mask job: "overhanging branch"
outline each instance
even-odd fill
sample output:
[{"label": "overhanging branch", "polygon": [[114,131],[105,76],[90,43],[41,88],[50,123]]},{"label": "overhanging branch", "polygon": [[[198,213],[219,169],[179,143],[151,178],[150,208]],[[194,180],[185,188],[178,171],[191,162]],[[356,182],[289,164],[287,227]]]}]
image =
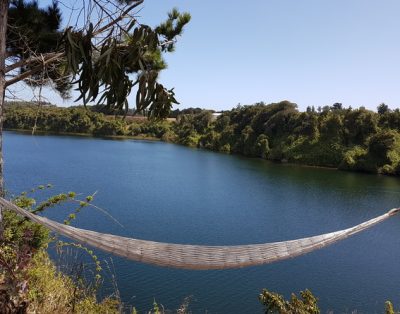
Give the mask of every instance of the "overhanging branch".
[{"label": "overhanging branch", "polygon": [[17,76],[11,79],[6,81],[5,86],[6,87],[7,87],[27,78],[30,76],[35,74],[43,70],[44,67],[49,64],[56,61],[61,57],[63,56],[63,53],[57,53],[52,57],[46,60],[43,60],[43,62],[37,66]]},{"label": "overhanging branch", "polygon": [[43,60],[45,61],[57,56],[59,58],[63,56],[63,53],[49,53],[47,54],[43,54],[39,56],[32,57],[18,61],[6,67],[5,72],[6,73],[7,73],[16,69],[30,64],[36,62],[42,62]]}]

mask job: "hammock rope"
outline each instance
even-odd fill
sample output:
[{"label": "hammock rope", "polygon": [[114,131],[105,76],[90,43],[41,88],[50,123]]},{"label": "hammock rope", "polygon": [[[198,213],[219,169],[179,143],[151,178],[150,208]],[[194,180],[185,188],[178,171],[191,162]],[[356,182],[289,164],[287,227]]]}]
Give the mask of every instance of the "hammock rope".
[{"label": "hammock rope", "polygon": [[338,231],[300,239],[279,242],[245,245],[220,246],[191,245],[166,243],[142,240],[101,233],[65,225],[34,214],[17,206],[10,201],[0,198],[0,205],[50,229],[51,230],[76,241],[128,259],[144,263],[167,267],[200,270],[238,268],[266,264],[296,257],[327,246],[342,240],[371,227],[395,215],[400,212],[400,208],[395,208],[382,215],[350,228]]}]

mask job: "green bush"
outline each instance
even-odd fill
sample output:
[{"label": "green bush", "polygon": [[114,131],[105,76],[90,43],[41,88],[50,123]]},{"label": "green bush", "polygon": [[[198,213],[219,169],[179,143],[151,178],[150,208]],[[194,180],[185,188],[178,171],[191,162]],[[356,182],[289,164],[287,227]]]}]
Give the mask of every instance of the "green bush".
[{"label": "green bush", "polygon": [[300,293],[300,299],[294,294],[292,294],[291,299],[288,301],[283,298],[283,296],[273,292],[269,292],[265,288],[259,296],[259,300],[263,306],[265,314],[319,314],[320,310],[317,304],[318,299],[308,290],[302,291]]},{"label": "green bush", "polygon": [[[119,309],[121,304],[118,298],[105,298],[99,303],[96,298],[96,288],[85,285],[83,280],[74,280],[58,271],[46,252],[47,246],[54,238],[49,236],[49,230],[42,226],[24,218],[11,211],[4,209],[3,233],[0,239],[0,312],[13,313],[120,313]],[[92,201],[92,196],[88,196],[85,200],[80,203],[75,198],[75,193],[71,192],[67,194],[59,194],[37,205],[34,199],[27,197],[25,192],[14,200],[15,204],[31,212],[38,212],[66,201],[77,201],[78,205],[73,218],[69,215],[69,223],[81,209]],[[41,191],[46,186],[38,186]]]}]

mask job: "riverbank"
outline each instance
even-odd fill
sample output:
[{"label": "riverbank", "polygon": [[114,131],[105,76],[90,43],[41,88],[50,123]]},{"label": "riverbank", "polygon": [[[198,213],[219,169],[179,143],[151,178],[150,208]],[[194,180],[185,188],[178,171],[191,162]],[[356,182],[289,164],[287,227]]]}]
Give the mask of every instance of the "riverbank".
[{"label": "riverbank", "polygon": [[[164,142],[162,139],[153,137],[143,136],[128,136],[124,135],[116,136],[94,136],[96,135],[82,133],[52,132],[36,131],[34,135],[44,136],[48,135],[59,136],[71,136],[91,138],[101,138],[113,140],[132,140],[145,141],[160,142]],[[264,160],[267,162],[278,164],[282,166],[295,166],[304,168],[319,169],[323,169],[333,171],[344,171],[335,167],[321,166],[296,163],[284,161],[265,160],[265,159],[258,157],[253,157],[245,156],[242,154],[232,154],[234,155],[241,156],[244,158]],[[23,134],[32,135],[32,130],[10,129],[5,129],[4,131],[19,133]],[[185,146],[187,145],[171,142],[166,142],[172,144]],[[195,149],[199,149],[210,150],[205,148],[191,147]],[[375,175],[369,172],[360,172],[366,174]],[[225,152],[217,152],[215,153],[228,154]],[[377,175],[382,175],[381,173]]]},{"label": "riverbank", "polygon": [[123,140],[124,139],[140,140],[153,141],[161,141],[161,139],[155,137],[143,135],[143,136],[138,135],[134,136],[134,135],[130,136],[126,135],[109,135],[97,136],[92,134],[86,133],[64,132],[52,132],[37,130],[32,134],[32,130],[22,129],[21,129],[4,128],[4,131],[14,132],[24,134],[31,135],[45,135],[66,136],[89,137],[112,139],[118,140],[119,139]]},{"label": "riverbank", "polygon": [[156,121],[144,119],[123,119],[123,117],[110,117],[83,107],[63,108],[51,107],[39,108],[32,106],[15,106],[6,108],[5,129],[30,130],[36,125],[36,130],[45,134],[83,135],[117,139],[129,138],[133,139],[160,140],[192,147],[197,147],[224,153],[255,157],[278,162],[309,166],[325,167],[343,170],[396,176],[400,176],[400,110],[388,110],[378,113],[364,109],[339,109],[334,106],[316,110],[311,108],[304,112],[299,112],[294,104],[287,101],[269,105],[259,104],[234,108],[216,117],[209,111],[205,110],[190,114],[177,115],[176,121]]}]

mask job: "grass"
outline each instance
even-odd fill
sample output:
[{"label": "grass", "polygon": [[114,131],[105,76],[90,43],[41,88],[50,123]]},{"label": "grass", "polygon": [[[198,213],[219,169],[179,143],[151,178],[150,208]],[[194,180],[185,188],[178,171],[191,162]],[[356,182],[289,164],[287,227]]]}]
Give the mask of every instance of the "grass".
[{"label": "grass", "polygon": [[97,301],[95,293],[92,289],[82,287],[76,283],[69,277],[58,271],[45,250],[41,250],[35,254],[28,270],[28,274],[29,288],[27,297],[29,302],[28,312],[35,313],[41,313],[45,314],[50,313],[107,313],[111,314],[115,313],[119,313],[120,303],[118,299],[110,297],[104,299],[100,302]]}]

